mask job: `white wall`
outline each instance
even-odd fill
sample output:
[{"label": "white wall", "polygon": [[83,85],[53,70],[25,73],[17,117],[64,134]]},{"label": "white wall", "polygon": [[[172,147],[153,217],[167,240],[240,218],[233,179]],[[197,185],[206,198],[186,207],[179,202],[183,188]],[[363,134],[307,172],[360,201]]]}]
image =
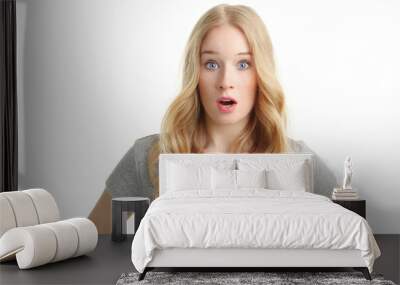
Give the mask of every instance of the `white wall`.
[{"label": "white wall", "polygon": [[[183,49],[190,32],[197,19],[209,8],[223,1],[180,1],[34,0],[17,0],[18,36],[18,85],[20,157],[19,164],[20,188],[42,187],[51,191],[57,200],[64,217],[87,216],[104,188],[104,183],[113,168],[137,138],[158,132],[163,114],[179,89]],[[230,1],[231,4],[240,3],[252,6],[265,21],[273,42],[281,81],[287,96],[289,115],[289,133],[293,138],[304,140],[325,162],[338,177],[342,178],[343,161],[346,155],[352,155],[354,163],[353,184],[367,201],[367,216],[374,233],[400,233],[400,184],[398,172],[400,160],[400,116],[397,111],[400,89],[400,39],[399,35],[400,23],[400,2],[394,1],[276,1]]]}]

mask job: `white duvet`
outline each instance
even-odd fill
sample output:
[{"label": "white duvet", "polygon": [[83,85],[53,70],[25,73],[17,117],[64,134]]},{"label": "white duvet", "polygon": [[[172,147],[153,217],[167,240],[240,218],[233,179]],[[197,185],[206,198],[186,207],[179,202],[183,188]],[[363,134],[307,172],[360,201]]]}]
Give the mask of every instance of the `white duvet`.
[{"label": "white duvet", "polygon": [[370,272],[372,272],[374,260],[381,255],[371,230],[366,220],[360,216],[332,202],[329,198],[319,195],[306,192],[277,190],[249,189],[237,191],[220,191],[209,195],[205,192],[191,191],[183,191],[167,193],[154,200],[149,208],[136,233],[132,245],[132,261],[136,269],[141,273],[152,258],[155,248],[161,249],[173,247],[184,248],[303,248],[332,249],[358,249]]}]

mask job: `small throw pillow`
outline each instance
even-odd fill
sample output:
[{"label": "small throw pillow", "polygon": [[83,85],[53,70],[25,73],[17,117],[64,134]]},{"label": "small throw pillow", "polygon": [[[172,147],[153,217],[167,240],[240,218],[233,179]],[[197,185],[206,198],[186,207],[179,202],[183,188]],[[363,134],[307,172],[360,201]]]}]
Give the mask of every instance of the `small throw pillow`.
[{"label": "small throw pillow", "polygon": [[168,162],[167,166],[167,191],[181,191],[197,189],[211,189],[211,167],[205,166],[188,165],[177,163],[172,162]]},{"label": "small throw pillow", "polygon": [[307,173],[305,163],[301,163],[291,168],[285,168],[281,169],[277,168],[268,170],[267,173],[268,188],[274,190],[281,190],[302,191],[306,191],[307,185],[307,181],[306,177]]},{"label": "small throw pillow", "polygon": [[262,170],[236,170],[237,176],[237,186],[239,189],[242,188],[267,188],[267,181],[266,170],[264,169]]},{"label": "small throw pillow", "polygon": [[236,190],[236,170],[230,169],[218,169],[213,167],[212,170],[212,189],[217,190],[225,189],[225,190],[229,189],[230,190]]}]

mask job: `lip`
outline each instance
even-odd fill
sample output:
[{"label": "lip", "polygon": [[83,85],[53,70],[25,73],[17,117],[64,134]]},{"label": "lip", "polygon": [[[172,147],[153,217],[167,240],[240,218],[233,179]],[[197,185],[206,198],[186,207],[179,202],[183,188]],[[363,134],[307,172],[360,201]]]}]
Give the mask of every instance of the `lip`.
[{"label": "lip", "polygon": [[[234,111],[238,103],[237,100],[232,97],[228,96],[220,96],[216,101],[217,106],[220,112],[225,113],[230,113]],[[231,100],[235,103],[231,105],[224,105],[219,102],[222,100]]]},{"label": "lip", "polygon": [[231,100],[235,102],[236,105],[238,103],[236,99],[232,97],[228,96],[220,96],[222,97],[217,98],[217,103],[219,103],[219,101],[224,100]]}]

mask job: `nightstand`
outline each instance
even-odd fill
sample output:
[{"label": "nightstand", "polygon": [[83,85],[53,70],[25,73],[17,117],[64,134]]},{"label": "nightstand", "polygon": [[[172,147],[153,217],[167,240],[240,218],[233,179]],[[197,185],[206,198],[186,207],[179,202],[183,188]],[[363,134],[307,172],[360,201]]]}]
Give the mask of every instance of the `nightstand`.
[{"label": "nightstand", "polygon": [[134,212],[135,214],[134,221],[135,219],[135,234],[140,223],[146,212],[150,204],[150,199],[145,197],[120,197],[118,198],[112,198],[112,241],[122,241],[126,239],[127,235],[122,233],[123,225],[123,212]]},{"label": "nightstand", "polygon": [[338,204],[345,208],[350,210],[356,213],[366,219],[366,200],[332,200],[333,202]]}]

